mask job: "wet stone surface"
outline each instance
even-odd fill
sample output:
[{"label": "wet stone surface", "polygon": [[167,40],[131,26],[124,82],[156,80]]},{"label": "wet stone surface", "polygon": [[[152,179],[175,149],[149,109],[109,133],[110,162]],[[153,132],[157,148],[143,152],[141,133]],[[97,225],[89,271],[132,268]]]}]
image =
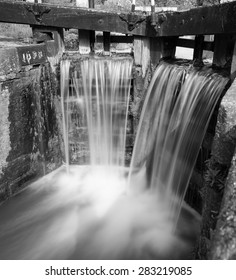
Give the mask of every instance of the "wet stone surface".
[{"label": "wet stone surface", "polygon": [[46,173],[54,169],[60,165],[62,160],[60,143],[61,139],[59,127],[59,120],[56,115],[58,103],[58,86],[56,77],[51,71],[50,64],[46,64],[35,67],[6,68],[2,82],[0,82],[0,129],[1,133],[0,140],[0,150],[1,154],[0,167],[0,202],[6,200],[14,194],[21,190],[26,183],[36,177]]},{"label": "wet stone surface", "polygon": [[210,254],[210,259],[236,259],[236,154],[235,152],[232,162],[231,168],[230,168],[226,183],[224,197],[222,203],[221,212],[219,216],[217,226],[214,234],[212,248]]},{"label": "wet stone surface", "polygon": [[198,257],[202,259],[235,259],[236,257],[235,241],[236,223],[235,216],[236,212],[235,197],[236,192],[235,159],[236,135],[236,81],[235,79],[231,86],[226,93],[222,100],[219,108],[215,133],[212,146],[211,157],[208,161],[205,173],[204,180],[203,201],[204,199],[202,230],[199,242],[199,246]]}]

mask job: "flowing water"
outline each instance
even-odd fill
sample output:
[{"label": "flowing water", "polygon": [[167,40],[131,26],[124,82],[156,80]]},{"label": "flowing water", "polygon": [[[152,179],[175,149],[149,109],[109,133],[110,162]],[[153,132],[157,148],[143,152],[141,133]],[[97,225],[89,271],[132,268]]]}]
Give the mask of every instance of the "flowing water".
[{"label": "flowing water", "polygon": [[[205,70],[198,72],[184,67],[163,63],[155,70],[143,107],[133,153],[131,168],[124,167],[125,144],[132,62],[128,59],[89,59],[81,62],[81,70],[70,73],[70,61],[63,61],[61,67],[61,92],[66,165],[32,184],[23,192],[1,206],[0,219],[0,259],[168,259],[191,258],[192,245],[199,228],[199,216],[183,202],[189,179],[208,123],[213,110],[227,82],[225,78]],[[81,166],[70,165],[70,148],[72,122],[70,112],[72,103],[76,103],[81,118],[76,123],[83,127],[88,135],[90,164]],[[72,80],[72,88],[68,77]]]},{"label": "flowing water", "polygon": [[[146,182],[144,183],[151,192],[161,196],[167,206],[171,218],[177,222],[183,201],[188,185],[206,130],[215,107],[221,96],[222,92],[229,80],[213,72],[209,69],[205,69],[198,71],[193,69],[190,71],[185,67],[162,63],[155,72],[148,90],[141,116],[132,158],[130,173],[130,181],[132,186],[132,173],[139,169],[141,174],[145,172],[146,176]],[[174,231],[177,223],[173,223]]]},{"label": "flowing water", "polygon": [[115,60],[86,60],[81,63],[82,83],[82,92],[79,91],[77,73],[75,70],[73,77],[73,82],[77,97],[82,103],[84,105],[85,115],[87,119],[87,124],[89,139],[90,161],[90,165],[120,166],[124,166],[125,154],[126,132],[129,99],[131,79],[132,61],[125,59],[117,59]]}]

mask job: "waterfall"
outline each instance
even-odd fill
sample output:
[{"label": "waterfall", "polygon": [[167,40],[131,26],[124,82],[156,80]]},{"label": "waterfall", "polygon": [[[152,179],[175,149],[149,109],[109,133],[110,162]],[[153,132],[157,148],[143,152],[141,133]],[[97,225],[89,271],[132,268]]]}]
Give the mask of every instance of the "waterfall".
[{"label": "waterfall", "polygon": [[[90,156],[90,165],[124,166],[125,156],[126,130],[128,110],[130,89],[131,80],[132,60],[128,59],[102,60],[89,59],[81,62],[82,86],[82,93],[79,92],[78,81],[74,78],[73,81],[77,96],[81,100],[82,97],[86,118],[87,116],[87,124],[89,140]],[[75,72],[73,77],[77,76]]]},{"label": "waterfall", "polygon": [[[172,65],[164,62],[157,67],[147,92],[141,115],[134,148],[129,177],[131,187],[132,185],[132,175],[141,169],[145,177],[145,187],[158,196],[160,196],[168,207],[170,214],[170,218],[177,221],[180,213],[182,204],[201,145],[212,114],[215,107],[221,96],[223,90],[228,82],[228,78],[224,78],[208,69],[197,71],[193,69],[191,70],[183,66]],[[176,221],[172,225],[176,227]]]}]

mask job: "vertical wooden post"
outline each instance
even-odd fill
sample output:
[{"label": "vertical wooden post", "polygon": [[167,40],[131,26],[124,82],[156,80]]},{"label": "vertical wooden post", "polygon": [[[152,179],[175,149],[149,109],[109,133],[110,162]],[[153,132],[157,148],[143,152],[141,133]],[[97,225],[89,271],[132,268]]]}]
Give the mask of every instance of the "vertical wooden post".
[{"label": "vertical wooden post", "polygon": [[135,8],[136,2],[135,0],[132,0],[131,11],[131,12],[135,12]]},{"label": "vertical wooden post", "polygon": [[151,38],[141,37],[135,36],[134,41],[134,57],[135,65],[139,65],[142,66],[142,72],[143,78],[145,75],[147,70],[150,65],[154,68],[157,66],[161,59],[166,58],[174,58],[176,49],[176,45],[178,37],[169,37],[155,38]]},{"label": "vertical wooden post", "polygon": [[213,67],[218,68],[225,68],[231,65],[232,58],[234,47],[234,43],[233,36],[228,34],[217,34],[216,36],[215,34],[214,45],[214,50],[213,63]]},{"label": "vertical wooden post", "polygon": [[195,39],[194,50],[193,57],[194,65],[198,65],[202,64],[203,49],[204,41],[204,35],[196,35]]},{"label": "vertical wooden post", "polygon": [[[95,33],[95,31],[91,30],[90,33],[90,47],[92,52],[94,52],[95,36],[96,38]],[[95,0],[89,0],[89,8],[93,8],[94,10],[95,6]]]},{"label": "vertical wooden post", "polygon": [[[82,54],[89,54],[93,49],[94,42],[95,38],[95,34],[94,31],[84,30],[79,30],[79,52]],[[94,8],[94,0],[76,0],[76,6],[81,7],[90,8]]]},{"label": "vertical wooden post", "polygon": [[138,124],[138,120],[140,115],[143,102],[144,98],[146,92],[150,81],[150,77],[153,71],[159,63],[162,58],[173,57],[175,56],[175,52],[177,40],[178,37],[164,38],[165,37],[151,38],[138,36],[134,36],[134,68],[133,91],[133,99],[131,107],[132,113],[134,117],[134,130],[136,131]]},{"label": "vertical wooden post", "polygon": [[176,47],[178,37],[174,36],[170,37],[165,37],[162,39],[161,50],[162,54],[162,58],[173,58],[175,57]]},{"label": "vertical wooden post", "polygon": [[159,63],[161,59],[168,58],[174,58],[175,56],[176,49],[176,45],[178,37],[163,37],[161,38],[150,38],[150,55],[152,67],[155,68]]},{"label": "vertical wooden post", "polygon": [[234,47],[232,61],[230,75],[231,73],[231,80],[234,80],[236,77],[236,38],[234,42]]},{"label": "vertical wooden post", "polygon": [[134,39],[134,64],[137,66],[141,66],[142,72],[142,77],[145,77],[147,70],[150,64],[150,41],[148,37],[135,36]]},{"label": "vertical wooden post", "polygon": [[109,54],[110,52],[110,32],[103,32],[103,42],[104,52],[105,54]]}]

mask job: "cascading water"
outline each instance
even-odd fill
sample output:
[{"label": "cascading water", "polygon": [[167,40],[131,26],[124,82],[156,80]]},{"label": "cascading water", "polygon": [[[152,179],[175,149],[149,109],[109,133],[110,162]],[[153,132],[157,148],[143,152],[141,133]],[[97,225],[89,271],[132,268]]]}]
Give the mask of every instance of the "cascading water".
[{"label": "cascading water", "polygon": [[141,174],[145,173],[145,178],[144,183],[150,191],[158,196],[168,205],[167,210],[173,223],[173,231],[175,229],[179,216],[181,210],[182,204],[200,147],[204,137],[210,118],[223,90],[228,82],[228,79],[214,73],[210,70],[190,71],[184,67],[162,63],[155,72],[147,93],[141,116],[132,158],[130,173],[130,183],[132,186],[132,174],[139,168]]},{"label": "cascading water", "polygon": [[130,87],[132,64],[132,60],[122,59],[118,59],[114,60],[85,60],[81,62],[82,86],[82,92],[79,91],[79,82],[76,78],[77,72],[74,73],[73,78],[73,82],[77,97],[81,104],[87,119],[88,137],[89,135],[90,164],[94,166],[98,165],[113,166],[124,166],[125,156],[126,128]]},{"label": "cascading water", "polygon": [[[70,62],[63,61],[61,67],[62,106],[63,112],[67,172],[63,169],[49,174],[33,184],[19,196],[1,206],[0,219],[0,258],[11,259],[174,259],[191,257],[191,242],[195,235],[198,227],[198,216],[182,202],[196,157],[212,111],[228,80],[218,75],[211,74],[207,71],[188,71],[183,67],[178,67],[164,63],[158,66],[153,76],[142,111],[133,154],[130,171],[124,167],[125,137],[127,118],[132,61],[128,59],[97,59],[89,59],[81,62],[81,73],[75,71],[71,74],[74,91],[69,93],[69,78]],[[70,160],[69,146],[71,139],[70,100],[74,100],[81,115],[80,125],[85,126],[89,136],[90,156],[90,166],[69,166]],[[12,219],[2,213],[9,211]]]}]

